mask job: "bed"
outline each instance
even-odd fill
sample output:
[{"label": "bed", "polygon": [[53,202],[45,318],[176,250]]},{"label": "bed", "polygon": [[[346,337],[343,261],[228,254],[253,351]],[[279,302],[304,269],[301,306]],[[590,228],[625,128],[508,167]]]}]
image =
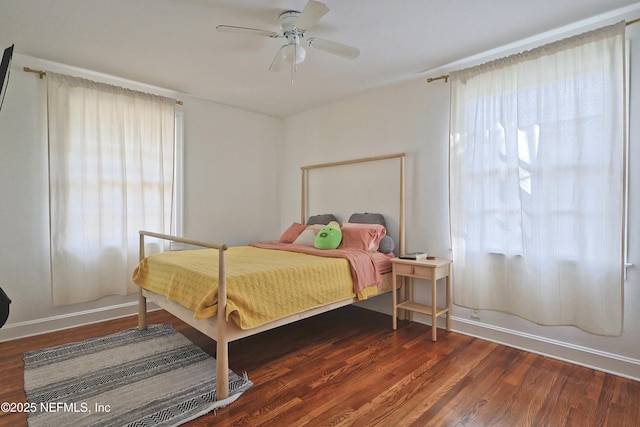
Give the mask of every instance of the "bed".
[{"label": "bed", "polygon": [[[147,300],[151,301],[216,341],[216,394],[218,399],[227,398],[229,391],[228,368],[228,346],[230,342],[357,302],[392,290],[389,258],[404,254],[404,153],[398,154],[307,166],[302,167],[301,222],[292,224],[277,242],[264,242],[246,246],[233,247],[147,231],[140,231],[140,262],[134,273],[134,280],[139,286],[138,329],[147,329]],[[396,203],[398,215],[398,236],[387,235],[383,215],[355,213],[340,225],[342,240],[339,248],[319,249],[309,244],[309,235],[315,235],[336,217],[326,218],[322,215],[307,216],[309,172],[316,169],[333,168],[363,163],[398,161],[399,181]],[[145,256],[146,237],[197,246],[205,249],[164,252]],[[392,252],[388,252],[390,236]]]}]

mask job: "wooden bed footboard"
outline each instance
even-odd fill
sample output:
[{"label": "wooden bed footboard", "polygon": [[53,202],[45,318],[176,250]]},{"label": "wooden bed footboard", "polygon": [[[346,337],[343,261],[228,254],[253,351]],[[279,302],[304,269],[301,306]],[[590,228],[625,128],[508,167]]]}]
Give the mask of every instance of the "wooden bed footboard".
[{"label": "wooden bed footboard", "polygon": [[[142,261],[145,257],[145,236],[191,245],[210,248],[218,250],[219,258],[219,270],[218,299],[216,349],[216,393],[217,399],[223,399],[228,397],[229,391],[228,368],[229,370],[228,353],[227,324],[225,317],[227,298],[225,260],[225,252],[229,246],[224,244],[210,243],[204,242],[163,234],[140,230],[139,233],[140,238],[139,249],[139,260]],[[138,325],[138,330],[143,330],[147,328],[147,311],[146,298],[143,294],[143,288],[139,288]]]}]

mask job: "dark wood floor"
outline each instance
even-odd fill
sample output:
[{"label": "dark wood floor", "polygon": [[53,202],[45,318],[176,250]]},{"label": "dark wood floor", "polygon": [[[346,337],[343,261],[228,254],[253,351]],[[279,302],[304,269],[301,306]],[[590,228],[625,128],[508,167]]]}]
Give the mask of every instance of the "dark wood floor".
[{"label": "dark wood floor", "polygon": [[[238,373],[246,371],[254,384],[240,399],[227,407],[187,424],[191,426],[269,425],[274,426],[324,425],[387,426],[435,426],[450,425],[483,426],[640,426],[640,383],[451,332],[439,331],[437,343],[430,342],[430,328],[421,324],[401,322],[397,331],[392,330],[389,316],[354,307],[347,307],[233,343],[230,350],[230,368]],[[0,344],[0,402],[24,402],[22,352],[111,333],[136,325],[135,317],[117,320]],[[210,354],[215,355],[215,342],[161,310],[150,314],[150,323],[169,323]],[[26,425],[26,415],[0,413],[0,425],[15,426]]]}]

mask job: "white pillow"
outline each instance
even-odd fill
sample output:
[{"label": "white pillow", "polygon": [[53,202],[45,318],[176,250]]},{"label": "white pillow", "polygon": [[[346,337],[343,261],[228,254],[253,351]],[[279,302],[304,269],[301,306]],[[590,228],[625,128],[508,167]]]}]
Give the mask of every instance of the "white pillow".
[{"label": "white pillow", "polygon": [[296,239],[292,244],[296,244],[314,247],[314,243],[316,235],[321,229],[326,226],[321,224],[317,224],[315,225],[311,225],[306,228]]}]

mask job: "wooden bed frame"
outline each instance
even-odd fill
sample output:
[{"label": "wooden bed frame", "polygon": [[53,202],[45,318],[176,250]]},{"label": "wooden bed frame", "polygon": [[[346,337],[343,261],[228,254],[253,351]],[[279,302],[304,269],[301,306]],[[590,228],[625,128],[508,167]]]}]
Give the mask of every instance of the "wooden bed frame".
[{"label": "wooden bed frame", "polygon": [[[140,231],[140,260],[145,259],[145,236],[191,245],[199,246],[218,250],[219,273],[218,294],[218,308],[216,317],[204,319],[194,319],[194,312],[178,303],[168,300],[165,296],[139,288],[138,329],[143,330],[147,328],[147,299],[159,306],[188,324],[216,341],[216,394],[218,399],[224,399],[229,395],[228,362],[228,344],[239,339],[295,322],[312,316],[336,309],[359,301],[357,297],[350,298],[296,314],[266,324],[259,327],[246,330],[241,329],[232,321],[226,321],[225,316],[227,296],[225,264],[225,252],[228,246],[224,244],[210,243],[163,234],[146,231]],[[339,162],[321,164],[302,167],[302,224],[306,220],[306,199],[308,170],[392,159],[399,159],[400,170],[398,255],[405,254],[404,229],[405,189],[404,168],[405,153],[365,158]],[[383,274],[383,285],[379,286],[378,295],[392,290],[390,277],[391,273]]]}]

